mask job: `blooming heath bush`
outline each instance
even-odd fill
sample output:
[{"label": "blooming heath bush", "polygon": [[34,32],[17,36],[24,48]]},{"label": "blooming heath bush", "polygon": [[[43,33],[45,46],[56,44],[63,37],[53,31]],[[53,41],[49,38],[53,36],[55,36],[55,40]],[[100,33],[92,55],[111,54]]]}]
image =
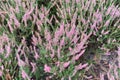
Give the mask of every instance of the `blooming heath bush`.
[{"label": "blooming heath bush", "polygon": [[[115,50],[115,49],[120,47],[120,10],[119,3],[117,3],[117,0],[6,0],[4,1],[0,1],[0,75],[1,79],[6,80],[14,80],[12,79],[19,80],[17,79],[24,80],[62,80],[81,80],[85,79],[85,70],[90,63],[82,57],[90,52],[94,52],[96,54],[105,53],[111,50]],[[88,80],[93,76],[87,76]],[[92,45],[91,47],[88,45]]]}]

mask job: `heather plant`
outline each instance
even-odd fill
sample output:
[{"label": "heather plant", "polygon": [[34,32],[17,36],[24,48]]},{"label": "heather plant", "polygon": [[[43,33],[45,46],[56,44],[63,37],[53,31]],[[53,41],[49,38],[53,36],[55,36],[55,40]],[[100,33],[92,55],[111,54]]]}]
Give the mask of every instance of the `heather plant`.
[{"label": "heather plant", "polygon": [[[47,80],[51,79],[60,80],[58,79],[65,80],[67,79],[72,80],[79,80],[90,79],[94,76],[87,76],[85,75],[91,59],[87,57],[92,53],[98,55],[106,53],[112,50],[117,50],[118,47],[118,52],[119,54],[120,38],[120,10],[119,4],[115,3],[118,1],[110,0],[48,0],[35,0],[37,1],[31,0],[14,0],[10,1],[8,0],[0,2],[0,35],[0,75],[2,79],[10,80],[14,79],[19,80],[17,79],[24,80],[22,79],[29,80]],[[114,71],[115,74],[115,79],[119,79],[118,72]],[[107,76],[110,78],[114,76],[110,75],[110,69]],[[102,80],[103,75],[104,74],[100,74]]]}]

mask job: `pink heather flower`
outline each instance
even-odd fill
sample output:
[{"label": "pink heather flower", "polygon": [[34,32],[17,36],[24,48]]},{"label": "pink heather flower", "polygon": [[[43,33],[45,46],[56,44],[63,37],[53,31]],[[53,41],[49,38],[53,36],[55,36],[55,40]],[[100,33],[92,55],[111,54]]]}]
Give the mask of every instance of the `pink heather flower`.
[{"label": "pink heather flower", "polygon": [[97,11],[94,15],[96,19],[97,23],[102,22],[102,15],[97,9]]},{"label": "pink heather flower", "polygon": [[39,15],[42,21],[44,19],[45,15],[41,13],[40,15],[39,13]]},{"label": "pink heather flower", "polygon": [[96,27],[96,22],[95,22],[91,25],[91,28],[93,31]]},{"label": "pink heather flower", "polygon": [[63,65],[64,68],[67,68],[69,66],[70,62],[69,60],[67,63],[66,61]]},{"label": "pink heather flower", "polygon": [[102,73],[100,73],[100,80],[104,80],[104,74]]},{"label": "pink heather flower", "polygon": [[55,45],[59,42],[58,41],[59,37],[63,35],[64,31],[64,24],[63,22],[60,26],[60,28],[55,31],[54,41]]},{"label": "pink heather flower", "polygon": [[27,77],[27,80],[30,80],[29,76],[27,74],[23,69],[22,71],[21,75],[22,73],[22,78],[26,79]]},{"label": "pink heather flower", "polygon": [[45,39],[48,41],[50,41],[51,37],[51,34],[50,33],[46,28],[44,32],[45,36]]},{"label": "pink heather flower", "polygon": [[49,72],[49,74],[51,70],[51,66],[50,68],[46,63],[44,66],[44,70],[45,72]]},{"label": "pink heather flower", "polygon": [[34,34],[32,37],[32,43],[35,47],[37,45],[38,41],[36,37],[35,36]]},{"label": "pink heather flower", "polygon": [[0,70],[0,78],[3,74],[3,71]]},{"label": "pink heather flower", "polygon": [[17,27],[20,27],[20,24],[16,17],[13,15],[14,22]]},{"label": "pink heather flower", "polygon": [[35,24],[37,19],[37,15],[35,14],[33,14],[33,23]]},{"label": "pink heather flower", "polygon": [[73,60],[78,60],[80,57],[81,56],[84,54],[85,50],[82,50],[80,53],[75,56],[73,56]]},{"label": "pink heather flower", "polygon": [[78,41],[80,37],[76,37],[78,36],[78,30],[77,32],[76,30],[75,35],[72,40],[72,43],[73,41],[75,45]]},{"label": "pink heather flower", "polygon": [[73,77],[77,72],[78,71],[86,67],[87,67],[88,64],[87,63],[82,65],[81,62],[77,67],[76,65],[74,71],[72,75]]},{"label": "pink heather flower", "polygon": [[101,33],[104,35],[108,34],[110,31],[106,31],[102,30]]},{"label": "pink heather flower", "polygon": [[8,21],[8,27],[9,27],[11,34],[13,31],[13,29],[11,25],[13,23],[10,21]]},{"label": "pink heather flower", "polygon": [[57,52],[57,57],[60,58],[60,55],[61,49],[62,48],[58,47]]},{"label": "pink heather flower", "polygon": [[70,1],[71,0],[66,0],[66,3],[69,3]]},{"label": "pink heather flower", "polygon": [[76,0],[76,3],[80,2],[80,0]]},{"label": "pink heather flower", "polygon": [[[4,50],[1,46],[0,49],[0,54],[4,52]],[[0,45],[1,45],[1,44],[0,43]]]},{"label": "pink heather flower", "polygon": [[50,54],[50,56],[52,59],[55,55],[55,50],[51,47],[52,54]]},{"label": "pink heather flower", "polygon": [[32,63],[31,61],[32,69],[32,73],[35,72],[36,68],[36,63]]},{"label": "pink heather flower", "polygon": [[64,31],[64,24],[63,22],[60,26],[59,30],[59,34],[61,34],[62,35]]},{"label": "pink heather flower", "polygon": [[58,61],[54,63],[57,65],[55,66],[59,67],[60,66],[60,62]]},{"label": "pink heather flower", "polygon": [[10,44],[9,44],[5,47],[6,49],[6,54],[5,58],[6,58],[10,55],[11,51]]},{"label": "pink heather flower", "polygon": [[27,21],[30,17],[30,14],[33,12],[34,8],[30,8],[32,9],[30,11],[26,11],[26,12],[23,17],[22,20],[23,21],[24,21],[26,27],[27,25]]},{"label": "pink heather flower", "polygon": [[18,60],[18,65],[21,66],[25,66],[26,64],[23,60],[19,59]]},{"label": "pink heather flower", "polygon": [[104,25],[105,26],[109,26],[110,22],[110,19],[106,21]]},{"label": "pink heather flower", "polygon": [[110,14],[111,10],[113,9],[113,5],[109,7],[108,8],[106,13],[107,15]]},{"label": "pink heather flower", "polygon": [[73,51],[72,53],[71,51],[71,55],[73,55],[79,52],[83,49],[84,49],[84,45],[88,38],[91,36],[92,32],[91,32],[87,35],[83,33],[82,32],[82,36],[84,36],[82,40],[81,38],[81,42],[77,44]]},{"label": "pink heather flower", "polygon": [[16,56],[18,60],[18,65],[21,66],[25,66],[25,62],[22,60],[20,58],[19,54],[17,52]]},{"label": "pink heather flower", "polygon": [[75,70],[77,70],[77,71],[82,69],[86,67],[87,67],[88,63],[82,65],[81,63],[77,66],[75,66]]},{"label": "pink heather flower", "polygon": [[65,43],[65,37],[63,37],[61,41],[60,39],[60,46],[62,47]]},{"label": "pink heather flower", "polygon": [[36,60],[41,56],[39,56],[37,51],[36,50],[35,45],[34,47],[34,51],[35,53],[34,57]]},{"label": "pink heather flower", "polygon": [[76,26],[74,24],[69,32],[66,33],[68,34],[66,34],[69,39],[71,39],[75,32],[75,28]]}]

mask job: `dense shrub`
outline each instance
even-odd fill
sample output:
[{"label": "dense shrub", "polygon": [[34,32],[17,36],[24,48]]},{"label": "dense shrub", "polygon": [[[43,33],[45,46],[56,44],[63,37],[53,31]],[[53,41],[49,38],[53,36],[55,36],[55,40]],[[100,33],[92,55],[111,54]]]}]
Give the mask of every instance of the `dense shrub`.
[{"label": "dense shrub", "polygon": [[13,79],[20,80],[24,79],[29,80],[43,80],[47,79],[58,80],[60,79],[65,80],[67,79],[72,80],[80,79],[80,80],[84,79],[85,69],[90,63],[84,58],[91,53],[97,54],[104,53],[112,50],[116,50],[120,45],[120,10],[119,3],[113,0],[35,0],[12,0],[0,1],[0,75],[3,80]]}]

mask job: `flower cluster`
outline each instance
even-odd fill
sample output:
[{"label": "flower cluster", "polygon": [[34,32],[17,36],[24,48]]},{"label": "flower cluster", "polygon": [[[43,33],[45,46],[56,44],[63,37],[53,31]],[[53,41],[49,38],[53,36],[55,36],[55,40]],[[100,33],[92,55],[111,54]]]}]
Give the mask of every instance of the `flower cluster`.
[{"label": "flower cluster", "polygon": [[[114,4],[114,0],[111,0],[111,2],[104,0],[51,0],[47,3],[42,0],[15,0],[11,1],[8,0],[0,2],[0,34],[0,76],[6,79],[6,74],[9,74],[11,79],[25,79],[29,80],[52,79],[68,79],[70,80],[79,78],[82,79],[86,77],[82,76],[85,72],[84,69],[90,64],[84,59],[83,55],[88,53],[89,44],[93,44],[92,48],[97,51],[99,47],[99,49],[105,52],[110,51],[111,48],[118,47],[120,43],[119,35],[120,29],[120,10],[119,6]],[[103,77],[103,73],[99,76]],[[89,79],[93,77],[91,76]],[[96,44],[97,48],[95,46]],[[118,52],[119,54],[119,49]]]}]

